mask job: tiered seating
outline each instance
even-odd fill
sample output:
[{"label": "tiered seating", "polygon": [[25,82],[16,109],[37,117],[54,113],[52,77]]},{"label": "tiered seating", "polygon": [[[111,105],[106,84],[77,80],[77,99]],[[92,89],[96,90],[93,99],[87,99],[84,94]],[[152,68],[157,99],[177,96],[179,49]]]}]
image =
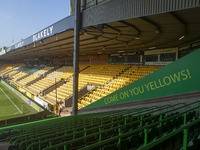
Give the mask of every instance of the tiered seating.
[{"label": "tiered seating", "polygon": [[0,68],[0,70],[1,72],[12,68],[13,66],[13,64],[3,64]]},{"label": "tiered seating", "polygon": [[[73,68],[74,67],[70,66],[68,67],[67,67],[65,72],[64,72],[60,75],[56,77],[56,81],[57,79],[58,81],[62,79],[64,79],[71,78],[73,74]],[[79,66],[79,70],[80,72],[84,69],[88,67],[89,65],[80,64]]]},{"label": "tiered seating", "polygon": [[23,77],[27,75],[27,73],[23,72],[18,72],[18,73],[12,76],[11,81],[15,81],[14,82],[18,79]]},{"label": "tiered seating", "polygon": [[128,70],[117,79],[120,82],[125,82],[126,85],[131,83],[149,74],[150,73],[151,73],[161,68],[161,66],[130,66],[132,67],[128,69],[130,70]]},{"label": "tiered seating", "polygon": [[73,74],[73,67],[68,67],[65,72],[64,72],[60,75],[56,77],[57,82],[58,81],[62,79],[64,79],[71,78]]},{"label": "tiered seating", "polygon": [[[86,95],[79,100],[78,108],[81,109],[81,108],[86,106],[104,97],[109,94],[114,92],[119,89],[141,78],[147,75],[152,72],[156,71],[158,69],[162,67],[158,66],[129,66],[129,69],[127,70],[123,70],[122,68],[122,71],[124,71],[123,74],[122,74],[104,87],[97,88]],[[127,67],[125,66],[124,66],[125,68]]]},{"label": "tiered seating", "polygon": [[24,86],[28,83],[32,81],[42,75],[43,75],[50,70],[54,68],[55,67],[47,67],[49,66],[45,67],[35,72],[29,76],[17,82],[22,86]]},{"label": "tiered seating", "polygon": [[31,74],[39,70],[40,69],[44,68],[44,66],[43,65],[39,66],[30,66],[24,65],[20,67],[15,71],[22,72],[24,72],[28,74]]},{"label": "tiered seating", "polygon": [[21,65],[22,64],[3,64],[0,68],[0,76],[1,76],[11,71],[9,70],[13,68],[13,67]]},{"label": "tiered seating", "polygon": [[[54,90],[45,96],[48,98],[48,99],[56,101],[56,92],[57,94],[57,100],[59,100],[64,101],[65,99],[70,97],[71,95],[72,97],[73,91],[73,79],[70,80],[70,81],[64,84],[58,88],[57,87],[57,91],[55,90]],[[79,84],[78,90],[79,88],[79,90],[85,86],[85,84]]]},{"label": "tiered seating", "polygon": [[44,68],[39,70],[39,71],[33,73],[33,75],[40,76],[44,74],[50,70],[54,68],[55,67],[47,66],[45,67]]},{"label": "tiered seating", "polygon": [[27,87],[30,90],[34,93],[38,94],[42,92],[42,91],[51,86],[54,84],[55,84],[56,80],[55,79],[56,77],[63,73],[63,71],[66,71],[70,69],[70,67],[64,66],[60,68],[47,75],[47,76],[33,84]]},{"label": "tiered seating", "polygon": [[[56,80],[59,81],[61,78],[66,79],[68,78],[70,81],[57,88],[58,89],[54,90],[48,94],[47,93],[46,97],[48,100],[53,100],[55,103],[56,99],[56,90],[57,92],[57,100],[65,100],[65,99],[70,97],[73,93],[73,79],[72,77],[73,73],[73,69],[72,67],[68,67],[67,70],[67,72],[65,72],[57,77],[56,76]],[[83,82],[79,81],[79,90],[88,84],[86,84]],[[79,67],[80,71],[86,68],[89,65],[79,65]]]},{"label": "tiered seating", "polygon": [[[128,65],[91,65],[91,66],[84,70],[80,72],[79,77],[79,90],[85,86],[89,84],[94,85],[102,86],[106,84],[118,75],[128,67]],[[71,96],[73,92],[73,83],[71,78],[70,82],[68,82],[62,86],[58,88],[57,89],[57,98],[63,100]],[[47,98],[55,101],[56,99],[56,91],[54,90],[46,96]],[[73,73],[73,69],[71,69],[66,73],[62,73],[68,78],[70,78],[71,77]],[[80,65],[80,70],[81,70],[88,66],[89,65]],[[64,75],[60,75],[58,78],[62,78],[60,77]]]},{"label": "tiered seating", "polygon": [[31,74],[35,72],[44,67],[45,66],[39,66],[35,67],[23,65],[24,66],[19,67],[16,71],[17,71],[19,72],[11,77],[11,81],[15,82],[17,80],[29,74]]},{"label": "tiered seating", "polygon": [[64,66],[60,68],[55,71],[54,71],[46,76],[48,78],[53,79],[65,72],[66,72],[72,68],[73,67],[66,66]]},{"label": "tiered seating", "polygon": [[29,76],[19,81],[18,80],[18,84],[21,84],[19,85],[24,86],[31,81],[39,77],[37,76],[32,74],[32,75]]},{"label": "tiered seating", "polygon": [[26,87],[34,93],[38,94],[45,89],[50,86],[54,84],[55,84],[55,80],[54,79],[46,78],[46,77],[42,79],[33,84],[29,85],[31,86]]},{"label": "tiered seating", "polygon": [[[42,121],[36,122],[0,129],[0,140],[4,138],[11,143],[10,149],[24,149],[28,150],[35,149],[42,149],[46,150],[55,149],[65,149],[74,150],[79,149],[83,150],[90,149],[108,150],[123,149],[176,149],[185,149],[199,143],[200,127],[200,117],[198,103],[200,102],[196,102],[189,104],[178,103],[172,105],[154,106],[135,109],[129,109],[105,112],[101,113],[81,115],[75,116],[55,118]],[[182,110],[188,110],[183,112]],[[187,140],[187,138],[191,140]]]},{"label": "tiered seating", "polygon": [[19,72],[16,70],[18,70],[20,66],[16,66],[18,67],[13,67],[9,72],[5,73],[4,72],[4,76],[9,77],[9,78],[13,75]]},{"label": "tiered seating", "polygon": [[100,86],[103,86],[109,82],[113,79],[128,67],[128,65],[91,65],[89,68],[80,73],[80,75],[79,75],[82,82],[84,82],[88,84]]},{"label": "tiered seating", "polygon": [[6,76],[9,77],[18,72],[14,70],[13,70],[10,72],[6,73]]}]

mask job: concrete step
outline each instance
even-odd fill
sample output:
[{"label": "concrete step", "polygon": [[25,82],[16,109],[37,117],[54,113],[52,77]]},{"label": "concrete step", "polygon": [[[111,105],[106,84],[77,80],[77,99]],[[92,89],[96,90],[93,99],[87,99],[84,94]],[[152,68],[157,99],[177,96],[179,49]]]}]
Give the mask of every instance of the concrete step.
[{"label": "concrete step", "polygon": [[0,142],[0,150],[8,150],[10,148],[8,147],[12,145],[8,142]]}]

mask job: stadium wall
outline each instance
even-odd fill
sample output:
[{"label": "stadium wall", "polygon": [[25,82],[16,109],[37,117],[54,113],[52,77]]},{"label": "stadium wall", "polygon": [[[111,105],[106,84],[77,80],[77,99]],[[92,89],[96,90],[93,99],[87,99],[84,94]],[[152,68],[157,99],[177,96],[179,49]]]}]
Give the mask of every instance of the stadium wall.
[{"label": "stadium wall", "polygon": [[33,108],[38,112],[40,112],[44,111],[44,109],[38,105],[38,104],[31,100],[32,99],[28,97],[23,94],[10,85],[5,82],[6,81],[1,80],[2,83],[8,88],[21,98],[22,100]]},{"label": "stadium wall", "polygon": [[200,49],[198,49],[190,54],[152,73],[148,75],[143,78],[136,81],[107,96],[83,108],[84,109],[94,108],[119,104],[132,102],[136,101],[145,100],[156,98],[160,98],[175,95],[177,95],[189,93],[200,91],[200,79],[199,81],[200,71],[199,67],[200,61]]},{"label": "stadium wall", "polygon": [[[107,64],[108,62],[108,55],[86,55],[88,56],[84,55],[86,56],[80,56],[79,59],[79,63],[82,64]],[[73,62],[73,58],[71,57],[63,57],[59,58],[54,58],[53,60],[53,64],[60,64],[73,65],[72,62]]]}]

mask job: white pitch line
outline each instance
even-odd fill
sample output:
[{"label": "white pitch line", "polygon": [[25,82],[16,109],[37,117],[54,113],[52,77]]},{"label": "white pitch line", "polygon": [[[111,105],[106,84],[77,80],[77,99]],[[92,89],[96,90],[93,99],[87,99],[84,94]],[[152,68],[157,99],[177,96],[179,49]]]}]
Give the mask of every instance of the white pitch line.
[{"label": "white pitch line", "polygon": [[19,112],[18,110],[16,113],[7,115],[0,115],[0,119],[2,117],[8,116],[12,116],[20,113]]},{"label": "white pitch line", "polygon": [[22,115],[22,112],[13,102],[10,98],[4,91],[2,88],[0,88],[1,90],[11,102],[19,111]]}]

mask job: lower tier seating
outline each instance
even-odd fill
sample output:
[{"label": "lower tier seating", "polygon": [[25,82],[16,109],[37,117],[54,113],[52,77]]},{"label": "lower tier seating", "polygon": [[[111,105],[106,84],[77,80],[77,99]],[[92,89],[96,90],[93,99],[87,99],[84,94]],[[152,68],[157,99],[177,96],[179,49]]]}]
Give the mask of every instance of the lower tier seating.
[{"label": "lower tier seating", "polygon": [[151,106],[139,108],[133,108],[89,114],[49,119],[37,122],[28,123],[4,128],[0,128],[0,140],[5,139],[11,144],[10,149],[27,149],[25,150],[38,149],[50,150],[53,149],[65,149],[74,150],[79,149],[83,150],[90,149],[108,150],[123,149],[123,150],[134,149],[194,149],[199,146],[200,138],[200,124],[199,101],[188,104],[178,103],[165,105],[155,104],[155,106]]}]

